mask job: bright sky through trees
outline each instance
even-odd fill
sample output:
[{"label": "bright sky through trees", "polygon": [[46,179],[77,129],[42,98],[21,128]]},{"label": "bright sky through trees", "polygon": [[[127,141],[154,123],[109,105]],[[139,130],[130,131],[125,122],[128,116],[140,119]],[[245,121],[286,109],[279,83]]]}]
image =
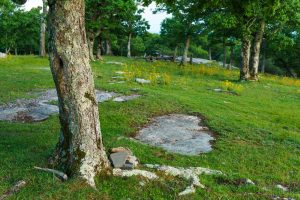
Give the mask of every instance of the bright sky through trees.
[{"label": "bright sky through trees", "polygon": [[[153,2],[149,7],[145,8],[145,12],[144,12],[143,16],[149,23],[151,27],[150,28],[149,32],[155,33],[159,33],[160,31],[160,26],[162,21],[167,17],[168,17],[168,14],[164,13],[160,13],[154,14],[152,12],[155,8],[156,6]],[[42,0],[28,0],[26,4],[25,5],[25,9],[28,10],[29,10],[34,7],[42,6]]]}]

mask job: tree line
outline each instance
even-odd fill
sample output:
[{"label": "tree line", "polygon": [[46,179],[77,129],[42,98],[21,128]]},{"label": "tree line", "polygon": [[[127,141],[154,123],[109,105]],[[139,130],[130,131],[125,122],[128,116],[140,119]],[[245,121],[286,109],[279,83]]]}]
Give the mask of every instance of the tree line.
[{"label": "tree line", "polygon": [[[282,75],[296,77],[300,75],[299,38],[299,1],[293,0],[254,0],[212,1],[184,0],[156,1],[158,6],[156,12],[165,11],[173,16],[162,21],[160,34],[148,33],[149,23],[142,17],[143,9],[142,5],[149,5],[152,1],[143,2],[132,0],[85,0],[85,24],[89,48],[90,60],[102,59],[102,55],[136,56],[153,55],[161,54],[175,57],[182,56],[183,65],[187,62],[189,57],[199,57],[223,62],[223,66],[231,69],[233,65],[241,69],[240,80],[258,80],[258,71]],[[46,34],[47,7],[46,0],[43,0],[43,7],[25,11],[12,2],[5,0],[0,6],[0,50],[17,54],[35,54],[46,55],[47,42],[45,42]]]}]

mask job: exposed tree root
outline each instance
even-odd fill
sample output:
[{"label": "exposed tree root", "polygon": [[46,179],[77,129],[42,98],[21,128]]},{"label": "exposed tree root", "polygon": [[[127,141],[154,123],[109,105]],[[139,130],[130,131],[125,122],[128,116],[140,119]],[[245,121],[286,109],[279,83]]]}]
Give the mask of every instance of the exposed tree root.
[{"label": "exposed tree root", "polygon": [[113,169],[113,175],[115,176],[126,177],[137,176],[141,176],[146,178],[150,180],[158,179],[158,177],[155,173],[143,170],[125,170],[117,169]]},{"label": "exposed tree root", "polygon": [[147,164],[143,166],[151,169],[155,169],[159,171],[165,172],[165,174],[170,175],[176,177],[180,177],[185,179],[189,181],[191,185],[186,188],[185,190],[180,193],[179,192],[179,196],[195,193],[197,187],[204,189],[205,187],[204,185],[200,183],[199,175],[205,174],[208,175],[220,175],[224,174],[220,171],[199,167],[179,168],[174,167],[170,166],[163,166],[157,165]]},{"label": "exposed tree root", "polygon": [[34,169],[35,169],[47,172],[52,173],[59,177],[62,181],[64,181],[68,180],[68,176],[64,173],[60,171],[52,169],[46,168],[34,167]]},{"label": "exposed tree root", "polygon": [[24,187],[25,187],[26,183],[24,180],[20,180],[22,181],[19,181],[12,187],[8,190],[1,196],[0,195],[0,200],[3,200],[11,196],[19,191]]},{"label": "exposed tree root", "polygon": [[[179,177],[187,180],[190,181],[190,185],[183,191],[179,193],[179,197],[180,196],[191,194],[196,192],[196,188],[199,187],[203,189],[206,187],[204,185],[200,183],[199,175],[205,174],[206,175],[223,175],[222,171],[213,170],[205,168],[200,167],[178,168],[170,166],[165,166],[149,164],[145,164],[144,167],[151,169],[155,169],[155,170],[163,172],[167,175],[177,177]],[[137,176],[141,176],[151,180],[157,179],[158,177],[155,173],[144,170],[128,170],[114,169],[113,171],[113,175],[116,176],[124,177]]]}]

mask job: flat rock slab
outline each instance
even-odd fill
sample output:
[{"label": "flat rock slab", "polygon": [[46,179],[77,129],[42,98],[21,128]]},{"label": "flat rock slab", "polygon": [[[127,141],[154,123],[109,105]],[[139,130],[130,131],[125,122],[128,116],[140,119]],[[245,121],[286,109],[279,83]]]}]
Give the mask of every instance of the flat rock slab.
[{"label": "flat rock slab", "polygon": [[114,168],[120,168],[124,167],[126,161],[129,155],[129,153],[125,151],[123,152],[119,152],[110,154],[110,159]]},{"label": "flat rock slab", "polygon": [[202,121],[200,117],[178,114],[173,114],[154,118],[148,127],[141,129],[135,138],[142,142],[150,145],[160,147],[171,153],[176,153],[184,155],[198,155],[201,153],[206,153],[212,151],[211,141],[215,140],[211,133],[207,127],[200,126],[201,121]]},{"label": "flat rock slab", "polygon": [[140,97],[142,95],[132,94],[134,95],[124,96],[120,96],[113,99],[114,102],[126,102],[127,101],[136,99]]},{"label": "flat rock slab", "polygon": [[[50,89],[42,92],[32,93],[30,94],[38,97],[34,99],[19,99],[12,103],[9,103],[4,105],[0,105],[0,121],[5,121],[24,122],[22,123],[29,122],[37,122],[42,121],[48,119],[51,115],[59,113],[59,109],[57,105],[51,105],[51,101],[58,101],[57,93],[55,89]],[[121,94],[111,92],[96,90],[96,98],[99,103],[111,100],[117,98]],[[135,95],[128,96],[121,96],[117,102],[122,102],[121,100],[127,101],[140,97]]]},{"label": "flat rock slab", "polygon": [[116,97],[120,95],[117,93],[112,92],[108,92],[96,90],[96,96],[97,102],[103,102],[111,100],[111,99]]}]

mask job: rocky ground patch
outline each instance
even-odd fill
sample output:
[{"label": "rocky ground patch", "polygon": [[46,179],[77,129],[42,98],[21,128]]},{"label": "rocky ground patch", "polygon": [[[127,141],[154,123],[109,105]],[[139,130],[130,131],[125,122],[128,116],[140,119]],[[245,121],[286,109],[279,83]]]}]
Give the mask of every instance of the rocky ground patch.
[{"label": "rocky ground patch", "polygon": [[[50,115],[57,114],[59,111],[58,105],[50,104],[58,100],[57,94],[55,89],[50,89],[42,92],[34,93],[38,98],[32,99],[19,99],[14,102],[4,105],[0,105],[0,121],[5,121],[24,122],[22,123],[29,122],[35,122],[42,121],[48,119]],[[123,102],[136,99],[141,96],[136,94],[125,96],[127,95],[123,95],[113,92],[111,92],[96,90],[96,97],[98,103],[107,101],[111,100],[115,102]]]},{"label": "rocky ground patch", "polygon": [[160,147],[164,149],[169,152],[181,154],[186,155],[197,155],[201,153],[206,153],[212,151],[211,141],[215,140],[208,128],[204,126],[201,126],[202,119],[200,117],[180,114],[172,114],[170,115],[162,116],[152,119],[150,124],[146,127],[141,130],[135,138],[142,142],[150,145]]}]

